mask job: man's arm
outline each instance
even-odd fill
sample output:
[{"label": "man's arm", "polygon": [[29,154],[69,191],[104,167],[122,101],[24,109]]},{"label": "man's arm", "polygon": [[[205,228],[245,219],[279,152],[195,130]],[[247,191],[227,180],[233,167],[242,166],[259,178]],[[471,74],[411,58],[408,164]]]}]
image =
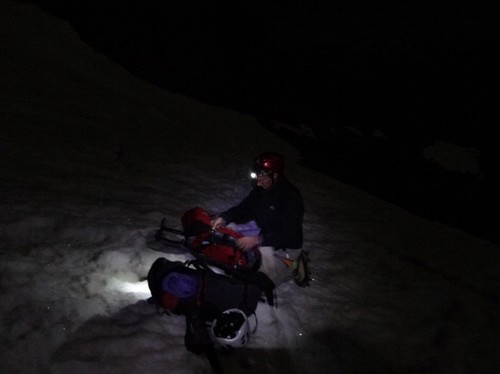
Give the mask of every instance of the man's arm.
[{"label": "man's arm", "polygon": [[246,198],[237,205],[218,215],[227,223],[241,221],[250,221],[253,217],[253,207],[258,194],[257,190],[253,189]]}]

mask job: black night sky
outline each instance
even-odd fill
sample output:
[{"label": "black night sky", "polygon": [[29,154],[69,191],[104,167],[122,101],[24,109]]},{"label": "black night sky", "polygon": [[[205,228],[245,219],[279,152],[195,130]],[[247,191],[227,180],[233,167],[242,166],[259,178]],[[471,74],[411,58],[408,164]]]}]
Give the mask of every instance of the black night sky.
[{"label": "black night sky", "polygon": [[456,136],[461,141],[459,128],[482,119],[478,113],[486,105],[481,87],[487,81],[485,67],[495,47],[495,32],[491,8],[448,1],[407,1],[394,3],[386,1],[272,1],[250,0],[206,2],[188,0],[182,1],[125,1],[119,0],[74,2],[38,0],[39,5],[70,21],[85,41],[139,76],[176,92],[184,93],[210,103],[289,122],[353,122],[360,126],[379,127],[382,122],[396,126],[424,126],[438,133],[456,130]]},{"label": "black night sky", "polygon": [[[491,239],[499,240],[496,228],[500,223],[498,189],[500,185],[498,138],[495,134],[495,100],[490,93],[494,87],[495,54],[498,47],[498,26],[494,17],[495,2],[419,1],[325,1],[279,0],[199,1],[188,0],[164,1],[88,1],[38,0],[36,4],[57,16],[68,20],[86,43],[108,56],[134,74],[172,92],[181,93],[208,103],[256,115],[264,126],[277,120],[296,126],[303,123],[312,129],[320,140],[313,141],[287,133],[279,134],[299,147],[305,164],[392,201],[429,218],[434,218]],[[475,147],[481,151],[480,165],[485,179],[444,171],[423,161],[420,150],[435,140],[441,140],[465,147]],[[391,139],[391,143],[382,145],[372,141],[359,142],[341,135],[334,137],[328,131],[332,126],[339,128],[353,127],[368,132],[379,128]]]}]

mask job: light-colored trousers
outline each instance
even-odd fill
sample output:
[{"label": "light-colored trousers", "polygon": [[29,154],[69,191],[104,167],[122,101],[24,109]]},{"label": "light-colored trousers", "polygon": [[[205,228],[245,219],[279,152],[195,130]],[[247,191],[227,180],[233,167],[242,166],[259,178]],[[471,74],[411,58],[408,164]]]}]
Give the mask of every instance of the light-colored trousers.
[{"label": "light-colored trousers", "polygon": [[269,276],[274,283],[276,287],[280,284],[292,279],[294,271],[296,267],[296,261],[301,252],[301,249],[285,249],[275,250],[274,247],[268,246],[260,247],[260,249],[262,262],[259,270]]},{"label": "light-colored trousers", "polygon": [[[261,266],[259,270],[269,276],[276,286],[291,279],[296,266],[296,261],[301,252],[301,249],[285,249],[275,250],[274,247],[268,246],[263,246],[259,248],[261,253]],[[243,224],[237,224],[231,223],[227,226],[245,236],[254,236],[259,235],[260,229],[254,221]]]}]

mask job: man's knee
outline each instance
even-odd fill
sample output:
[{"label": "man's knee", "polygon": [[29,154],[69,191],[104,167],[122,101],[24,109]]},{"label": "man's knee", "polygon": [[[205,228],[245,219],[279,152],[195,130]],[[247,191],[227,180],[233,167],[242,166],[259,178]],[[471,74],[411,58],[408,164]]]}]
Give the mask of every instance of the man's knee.
[{"label": "man's knee", "polygon": [[297,249],[275,250],[274,247],[261,247],[260,249],[262,257],[261,271],[270,277],[276,285],[285,281],[291,277],[295,268],[295,264],[300,254],[301,250]]}]

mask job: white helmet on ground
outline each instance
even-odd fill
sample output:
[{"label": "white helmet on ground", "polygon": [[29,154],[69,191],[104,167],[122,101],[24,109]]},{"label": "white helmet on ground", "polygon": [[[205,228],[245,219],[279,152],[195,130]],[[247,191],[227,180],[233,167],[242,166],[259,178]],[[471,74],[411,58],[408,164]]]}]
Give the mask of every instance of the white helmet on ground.
[{"label": "white helmet on ground", "polygon": [[211,338],[217,343],[228,348],[241,348],[247,344],[253,332],[250,328],[250,324],[246,315],[242,310],[234,308],[235,309],[229,309],[221,313],[212,323],[210,330]]}]

